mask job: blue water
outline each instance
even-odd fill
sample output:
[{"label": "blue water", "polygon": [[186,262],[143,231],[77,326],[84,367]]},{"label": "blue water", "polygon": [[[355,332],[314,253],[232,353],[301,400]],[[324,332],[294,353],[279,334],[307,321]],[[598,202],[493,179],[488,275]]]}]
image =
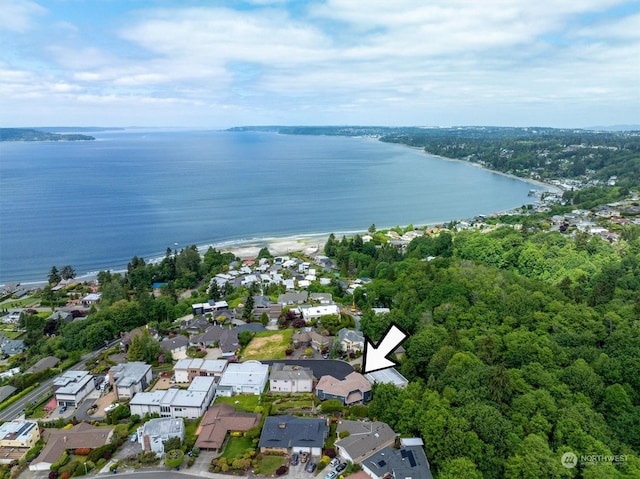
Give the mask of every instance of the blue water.
[{"label": "blue water", "polygon": [[370,139],[312,136],[296,136],[249,132],[129,130],[95,133],[96,142],[0,142],[0,283],[38,281],[45,279],[52,265],[73,265],[79,274],[124,266],[135,255],[150,258],[163,255],[168,245],[215,244],[258,238],[317,233],[366,230],[371,223],[381,226],[433,223],[509,209],[528,202],[527,194],[532,185],[459,162],[443,160],[401,145],[387,144]]}]

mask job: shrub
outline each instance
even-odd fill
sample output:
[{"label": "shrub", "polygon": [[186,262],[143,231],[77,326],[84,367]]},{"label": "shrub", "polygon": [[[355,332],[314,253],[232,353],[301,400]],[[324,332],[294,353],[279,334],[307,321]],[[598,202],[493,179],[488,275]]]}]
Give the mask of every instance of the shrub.
[{"label": "shrub", "polygon": [[184,453],[179,449],[175,449],[168,452],[165,457],[165,465],[170,468],[177,468],[183,463],[184,459]]},{"label": "shrub", "polygon": [[275,475],[277,476],[281,476],[288,473],[288,468],[286,465],[282,465],[276,470]]},{"label": "shrub", "polygon": [[75,455],[81,456],[85,456],[89,454],[91,452],[91,448],[77,448],[75,451]]},{"label": "shrub", "polygon": [[340,439],[341,439],[348,437],[350,434],[351,433],[347,430],[343,430],[345,431],[341,431],[338,435]]},{"label": "shrub", "polygon": [[334,448],[327,448],[323,450],[323,455],[328,457],[331,459],[335,457],[336,457],[336,452]]}]

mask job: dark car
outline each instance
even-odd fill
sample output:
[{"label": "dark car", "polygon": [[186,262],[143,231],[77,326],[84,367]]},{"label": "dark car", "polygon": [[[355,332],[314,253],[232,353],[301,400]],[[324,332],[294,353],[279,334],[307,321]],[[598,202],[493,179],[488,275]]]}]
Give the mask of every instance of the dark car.
[{"label": "dark car", "polygon": [[306,472],[312,473],[315,471],[316,467],[316,463],[312,462],[309,462],[306,468]]},{"label": "dark car", "polygon": [[335,470],[337,471],[335,472],[340,472],[346,469],[347,465],[346,463],[342,463],[338,465]]},{"label": "dark car", "polygon": [[293,453],[295,454],[292,454],[290,464],[292,465],[290,466],[295,466],[298,464],[299,458],[298,454],[297,453]]}]

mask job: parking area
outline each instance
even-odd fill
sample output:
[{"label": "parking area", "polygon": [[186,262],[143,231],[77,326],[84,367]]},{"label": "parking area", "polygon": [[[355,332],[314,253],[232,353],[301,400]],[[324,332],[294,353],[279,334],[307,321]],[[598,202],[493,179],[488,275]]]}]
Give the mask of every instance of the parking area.
[{"label": "parking area", "polygon": [[317,463],[320,459],[320,457],[312,456],[304,463],[299,460],[297,465],[289,465],[289,472],[287,476],[290,479],[311,479],[316,477],[317,471],[318,470],[314,470],[314,472],[307,472],[306,469],[310,462]]}]

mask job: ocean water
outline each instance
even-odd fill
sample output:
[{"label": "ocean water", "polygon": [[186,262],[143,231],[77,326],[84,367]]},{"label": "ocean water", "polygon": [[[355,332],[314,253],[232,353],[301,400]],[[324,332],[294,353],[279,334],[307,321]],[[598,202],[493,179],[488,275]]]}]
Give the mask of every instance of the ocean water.
[{"label": "ocean water", "polygon": [[261,238],[365,230],[374,222],[378,227],[441,222],[509,209],[527,203],[530,184],[463,163],[430,156],[416,149],[362,138],[281,135],[259,132],[125,130],[95,133],[96,142],[0,142],[0,284],[45,280],[52,265],[73,265],[78,274],[121,268],[135,255],[149,259],[163,255],[167,247],[210,244],[227,245]]}]

